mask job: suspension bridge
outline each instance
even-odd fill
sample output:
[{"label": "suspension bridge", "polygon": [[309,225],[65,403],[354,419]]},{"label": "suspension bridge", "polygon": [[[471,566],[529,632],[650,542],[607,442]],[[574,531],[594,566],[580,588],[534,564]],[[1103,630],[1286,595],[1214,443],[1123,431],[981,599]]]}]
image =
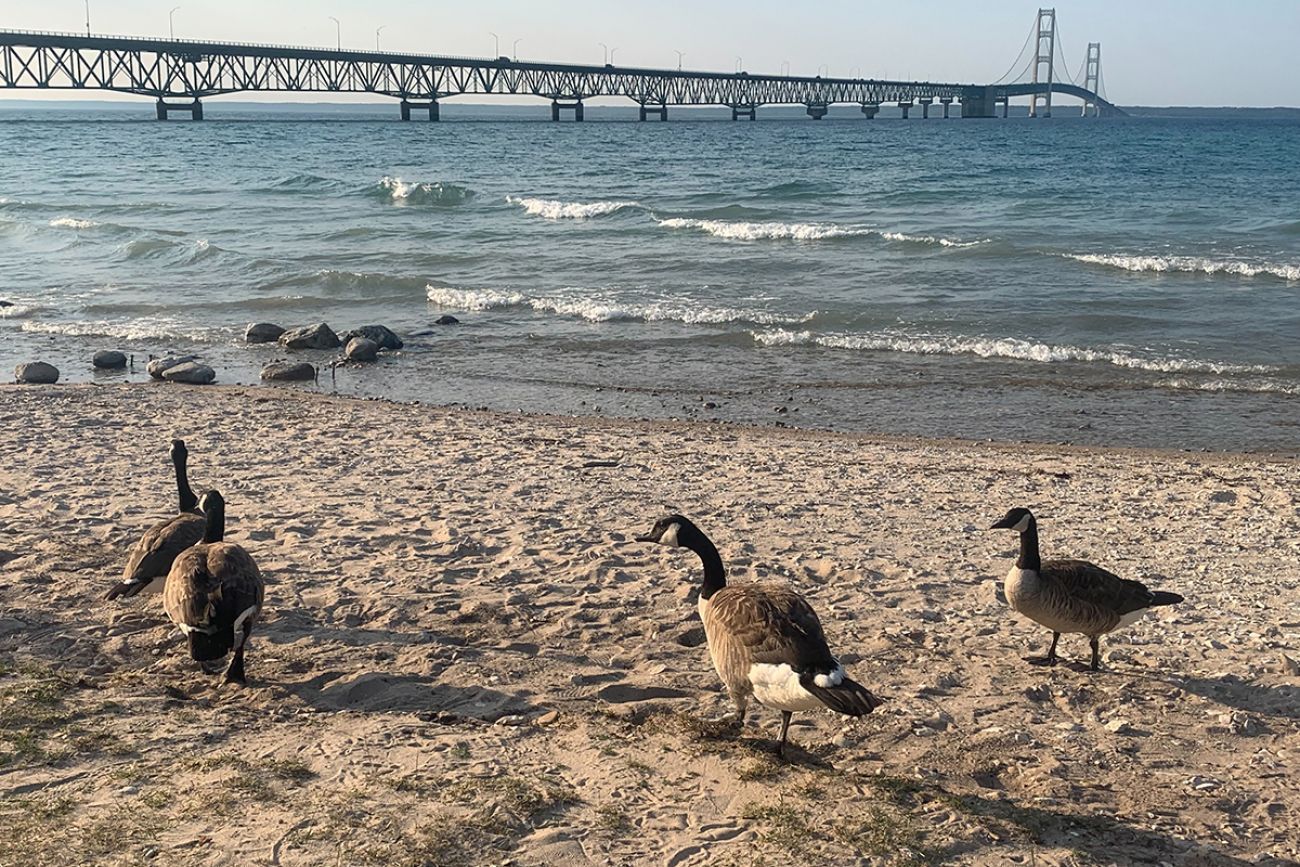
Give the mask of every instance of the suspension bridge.
[{"label": "suspension bridge", "polygon": [[1120,116],[1124,112],[1105,98],[1100,43],[1089,43],[1086,58],[1074,79],[1058,74],[1067,69],[1054,9],[1040,9],[1020,55],[1002,78],[991,84],[981,84],[715,72],[523,61],[504,56],[493,59],[372,51],[63,33],[0,30],[0,89],[97,90],[153,97],[159,121],[178,111],[202,121],[205,99],[227,94],[265,92],[373,94],[397,99],[402,121],[419,111],[438,121],[442,100],[471,95],[526,95],[550,100],[553,121],[567,114],[581,122],[586,100],[603,97],[627,98],[639,106],[639,118],[667,120],[669,107],[726,106],[734,119],[755,119],[761,106],[802,105],[811,119],[821,120],[833,105],[856,104],[867,118],[874,118],[884,105],[897,105],[906,119],[917,106],[925,119],[936,104],[946,119],[955,101],[963,118],[1007,117],[1011,100],[1029,97],[1031,117],[1051,117],[1054,95],[1079,98],[1084,116]]}]

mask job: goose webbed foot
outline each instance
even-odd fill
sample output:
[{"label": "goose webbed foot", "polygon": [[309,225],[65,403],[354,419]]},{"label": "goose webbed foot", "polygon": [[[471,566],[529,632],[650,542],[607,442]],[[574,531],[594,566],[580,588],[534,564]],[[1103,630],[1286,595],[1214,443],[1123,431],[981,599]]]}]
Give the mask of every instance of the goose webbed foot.
[{"label": "goose webbed foot", "polygon": [[247,682],[245,674],[243,647],[241,647],[236,653],[229,667],[226,671],[224,679],[224,683],[228,684],[233,683],[242,686],[246,686]]},{"label": "goose webbed foot", "polygon": [[1060,632],[1053,632],[1053,637],[1051,645],[1045,657],[1027,657],[1026,661],[1033,665],[1044,666],[1053,666],[1057,664],[1058,660],[1056,652],[1060,636]]}]

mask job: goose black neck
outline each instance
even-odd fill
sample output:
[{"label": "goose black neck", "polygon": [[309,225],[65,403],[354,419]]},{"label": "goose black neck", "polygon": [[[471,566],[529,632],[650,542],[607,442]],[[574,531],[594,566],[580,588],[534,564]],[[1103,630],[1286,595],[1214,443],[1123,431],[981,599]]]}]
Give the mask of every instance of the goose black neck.
[{"label": "goose black neck", "polygon": [[176,475],[180,512],[190,512],[195,510],[198,504],[198,500],[189,484],[187,476],[187,458],[181,454],[176,454],[173,459]]},{"label": "goose black neck", "polygon": [[220,502],[210,503],[205,515],[205,525],[204,542],[209,544],[222,542],[224,537],[224,504]]},{"label": "goose black neck", "polygon": [[1017,568],[1038,572],[1041,568],[1038,533],[1035,519],[1031,517],[1027,528],[1020,535],[1020,551],[1017,563]]},{"label": "goose black neck", "polygon": [[713,594],[726,587],[726,573],[719,553],[711,541],[701,532],[697,531],[681,542],[700,556],[704,569],[704,578],[701,588],[701,598],[708,600]]}]

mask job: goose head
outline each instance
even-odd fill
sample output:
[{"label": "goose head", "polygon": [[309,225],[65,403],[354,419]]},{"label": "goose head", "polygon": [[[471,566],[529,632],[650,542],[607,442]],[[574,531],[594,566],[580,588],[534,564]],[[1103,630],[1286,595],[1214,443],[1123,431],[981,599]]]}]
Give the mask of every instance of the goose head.
[{"label": "goose head", "polygon": [[1036,520],[1030,510],[1025,508],[1013,508],[1000,520],[992,525],[990,529],[1009,529],[1021,533],[1025,533]]},{"label": "goose head", "polygon": [[648,534],[636,536],[636,541],[652,543],[675,547],[687,547],[687,542],[694,536],[701,535],[697,527],[688,519],[680,515],[674,514],[658,520]]},{"label": "goose head", "polygon": [[169,450],[169,454],[173,462],[181,462],[186,460],[188,456],[188,451],[184,440],[180,439],[173,439]]},{"label": "goose head", "polygon": [[225,501],[221,494],[215,490],[211,490],[203,494],[200,500],[200,508],[206,514],[219,514],[224,515],[224,509]]}]

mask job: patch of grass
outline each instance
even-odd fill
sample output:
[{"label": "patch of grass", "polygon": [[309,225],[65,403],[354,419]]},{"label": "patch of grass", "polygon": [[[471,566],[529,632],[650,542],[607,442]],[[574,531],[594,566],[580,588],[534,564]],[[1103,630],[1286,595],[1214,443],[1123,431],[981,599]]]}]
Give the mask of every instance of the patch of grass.
[{"label": "patch of grass", "polygon": [[883,859],[885,863],[899,867],[921,867],[932,862],[923,848],[921,835],[910,816],[894,810],[872,805],[867,808],[865,814],[837,824],[834,828],[835,839],[853,848],[857,854]]},{"label": "patch of grass", "polygon": [[596,828],[611,834],[618,834],[623,833],[631,829],[632,825],[626,813],[622,808],[612,805],[605,805],[596,809]]},{"label": "patch of grass", "polygon": [[462,760],[468,760],[471,756],[471,751],[467,742],[459,742],[449,751],[452,757]]},{"label": "patch of grass", "polygon": [[66,746],[48,750],[46,742],[51,736],[68,732],[73,722],[84,716],[84,710],[68,704],[64,699],[77,686],[70,678],[54,669],[32,664],[22,664],[5,673],[14,680],[0,686],[0,767],[23,764],[51,763],[66,757],[70,749]]},{"label": "patch of grass", "polygon": [[742,781],[747,782],[773,781],[781,778],[785,772],[785,767],[773,756],[764,755],[752,759],[745,763],[737,772],[737,778]]},{"label": "patch of grass", "polygon": [[742,811],[742,818],[761,823],[763,827],[759,834],[760,838],[781,848],[792,854],[803,856],[812,854],[808,852],[809,832],[809,816],[802,811],[786,804],[783,799],[774,805],[763,805],[752,803],[745,806]]}]

